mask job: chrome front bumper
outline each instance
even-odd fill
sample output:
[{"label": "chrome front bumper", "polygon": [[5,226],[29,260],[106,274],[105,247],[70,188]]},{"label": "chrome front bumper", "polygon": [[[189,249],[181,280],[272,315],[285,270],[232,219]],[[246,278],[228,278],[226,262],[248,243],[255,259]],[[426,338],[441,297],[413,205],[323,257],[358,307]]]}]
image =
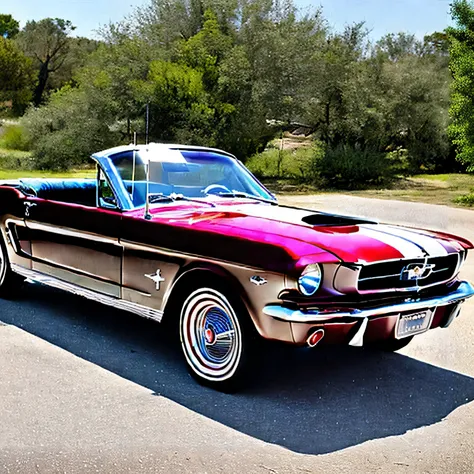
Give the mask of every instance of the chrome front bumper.
[{"label": "chrome front bumper", "polygon": [[361,310],[357,309],[345,312],[341,311],[336,311],[332,312],[327,310],[321,312],[315,309],[310,309],[305,311],[297,309],[297,310],[277,305],[268,305],[263,309],[263,313],[278,320],[294,323],[316,324],[331,321],[342,318],[347,318],[364,319],[379,316],[414,311],[451,305],[455,303],[459,303],[474,295],[474,288],[469,282],[462,281],[458,287],[447,295],[423,299],[416,299],[410,298],[402,303],[393,305]]}]

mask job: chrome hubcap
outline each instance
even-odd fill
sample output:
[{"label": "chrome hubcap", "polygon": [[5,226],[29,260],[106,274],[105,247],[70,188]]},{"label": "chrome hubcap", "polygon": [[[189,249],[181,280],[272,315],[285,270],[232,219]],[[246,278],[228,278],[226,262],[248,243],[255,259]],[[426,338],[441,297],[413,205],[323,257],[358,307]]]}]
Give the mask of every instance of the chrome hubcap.
[{"label": "chrome hubcap", "polygon": [[232,376],[236,370],[241,356],[242,345],[240,327],[235,312],[225,297],[214,289],[201,289],[191,294],[184,304],[181,315],[180,326],[180,332],[182,345],[185,356],[192,369],[199,375],[209,380],[225,380]]},{"label": "chrome hubcap", "polygon": [[223,363],[230,354],[233,346],[235,330],[233,328],[232,322],[228,314],[220,308],[211,306],[210,308],[203,309],[198,318],[198,330],[197,338],[200,350],[202,354],[208,361],[218,363]]}]

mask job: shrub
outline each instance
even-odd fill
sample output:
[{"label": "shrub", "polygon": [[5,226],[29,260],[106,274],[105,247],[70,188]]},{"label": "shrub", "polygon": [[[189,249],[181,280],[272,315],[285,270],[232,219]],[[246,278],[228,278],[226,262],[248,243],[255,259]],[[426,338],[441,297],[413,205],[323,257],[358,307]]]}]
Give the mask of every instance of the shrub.
[{"label": "shrub", "polygon": [[343,189],[353,189],[362,188],[370,185],[381,184],[393,178],[394,172],[390,158],[386,154],[373,150],[368,150],[346,145],[343,145],[332,148],[328,147],[324,153],[316,159],[315,166],[325,184],[331,187]]},{"label": "shrub", "polygon": [[461,196],[457,197],[454,201],[455,203],[471,207],[474,206],[474,188],[473,190],[472,188],[471,193]]},{"label": "shrub", "polygon": [[29,137],[26,130],[20,125],[6,125],[0,141],[0,147],[10,150],[14,150],[27,151],[30,149],[30,142]]},{"label": "shrub", "polygon": [[246,166],[259,178],[282,178],[293,179],[305,182],[313,181],[316,176],[314,164],[315,156],[321,155],[321,150],[316,143],[313,147],[303,147],[293,150],[280,150],[272,147],[259,154],[254,155],[246,162]]},{"label": "shrub", "polygon": [[33,163],[32,159],[31,152],[20,151],[16,150],[11,150],[0,148],[0,169],[10,169],[8,170],[16,169],[21,170],[30,169],[33,167]]},{"label": "shrub", "polygon": [[277,178],[280,174],[278,170],[279,151],[275,149],[271,149],[257,154],[250,157],[246,164],[250,171],[260,178]]},{"label": "shrub", "polygon": [[81,91],[66,87],[52,95],[50,102],[45,106],[35,109],[30,109],[21,121],[32,138],[34,165],[36,169],[65,170],[88,163],[91,154],[119,143],[119,132],[111,130],[107,123],[90,108],[87,98]]}]

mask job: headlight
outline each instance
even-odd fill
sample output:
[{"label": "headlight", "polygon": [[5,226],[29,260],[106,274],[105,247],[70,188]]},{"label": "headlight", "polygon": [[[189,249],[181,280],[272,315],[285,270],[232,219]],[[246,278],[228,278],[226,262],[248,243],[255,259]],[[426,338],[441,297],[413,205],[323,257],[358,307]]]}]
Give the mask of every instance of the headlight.
[{"label": "headlight", "polygon": [[300,293],[306,296],[310,296],[314,295],[319,288],[321,284],[322,280],[322,270],[320,264],[312,264],[307,266],[298,280],[298,286]]}]

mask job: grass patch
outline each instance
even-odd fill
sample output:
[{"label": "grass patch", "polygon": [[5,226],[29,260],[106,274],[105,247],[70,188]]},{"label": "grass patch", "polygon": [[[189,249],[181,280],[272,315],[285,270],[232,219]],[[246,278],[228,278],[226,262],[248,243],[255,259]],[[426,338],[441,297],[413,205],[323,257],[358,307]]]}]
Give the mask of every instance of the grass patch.
[{"label": "grass patch", "polygon": [[0,148],[0,179],[3,180],[23,178],[94,178],[96,175],[95,167],[93,165],[79,169],[67,171],[59,171],[39,170],[33,169],[32,153],[28,151],[13,150]]},{"label": "grass patch", "polygon": [[22,169],[31,168],[32,164],[32,153],[28,151],[12,150],[6,149],[0,147],[0,168],[5,169]]},{"label": "grass patch", "polygon": [[30,178],[61,178],[65,179],[70,178],[96,178],[96,173],[95,168],[77,170],[63,171],[23,170],[10,170],[0,169],[0,179],[4,180],[7,179]]},{"label": "grass patch", "polygon": [[0,179],[3,180],[25,178],[61,178],[65,179],[70,178],[76,178],[80,179],[85,178],[96,178],[96,173],[95,169],[89,169],[71,170],[66,172],[62,171],[60,172],[37,170],[10,170],[0,169]]},{"label": "grass patch", "polygon": [[459,195],[469,195],[474,185],[474,176],[467,174],[439,174],[437,175],[419,175],[407,178],[402,178],[398,179],[390,186],[383,189],[370,189],[362,191],[357,191],[352,194],[364,197],[373,197],[385,199],[392,199],[416,202],[421,202],[451,206],[453,205],[469,205],[468,202],[461,200]]},{"label": "grass patch", "polygon": [[310,194],[335,193],[372,198],[418,202],[461,207],[474,206],[474,175],[464,174],[439,174],[437,175],[419,175],[406,178],[398,178],[392,183],[384,187],[378,187],[374,186],[367,189],[351,191],[322,188],[314,185],[301,185],[293,180],[279,179],[264,180],[265,185],[273,192],[277,194]]}]

